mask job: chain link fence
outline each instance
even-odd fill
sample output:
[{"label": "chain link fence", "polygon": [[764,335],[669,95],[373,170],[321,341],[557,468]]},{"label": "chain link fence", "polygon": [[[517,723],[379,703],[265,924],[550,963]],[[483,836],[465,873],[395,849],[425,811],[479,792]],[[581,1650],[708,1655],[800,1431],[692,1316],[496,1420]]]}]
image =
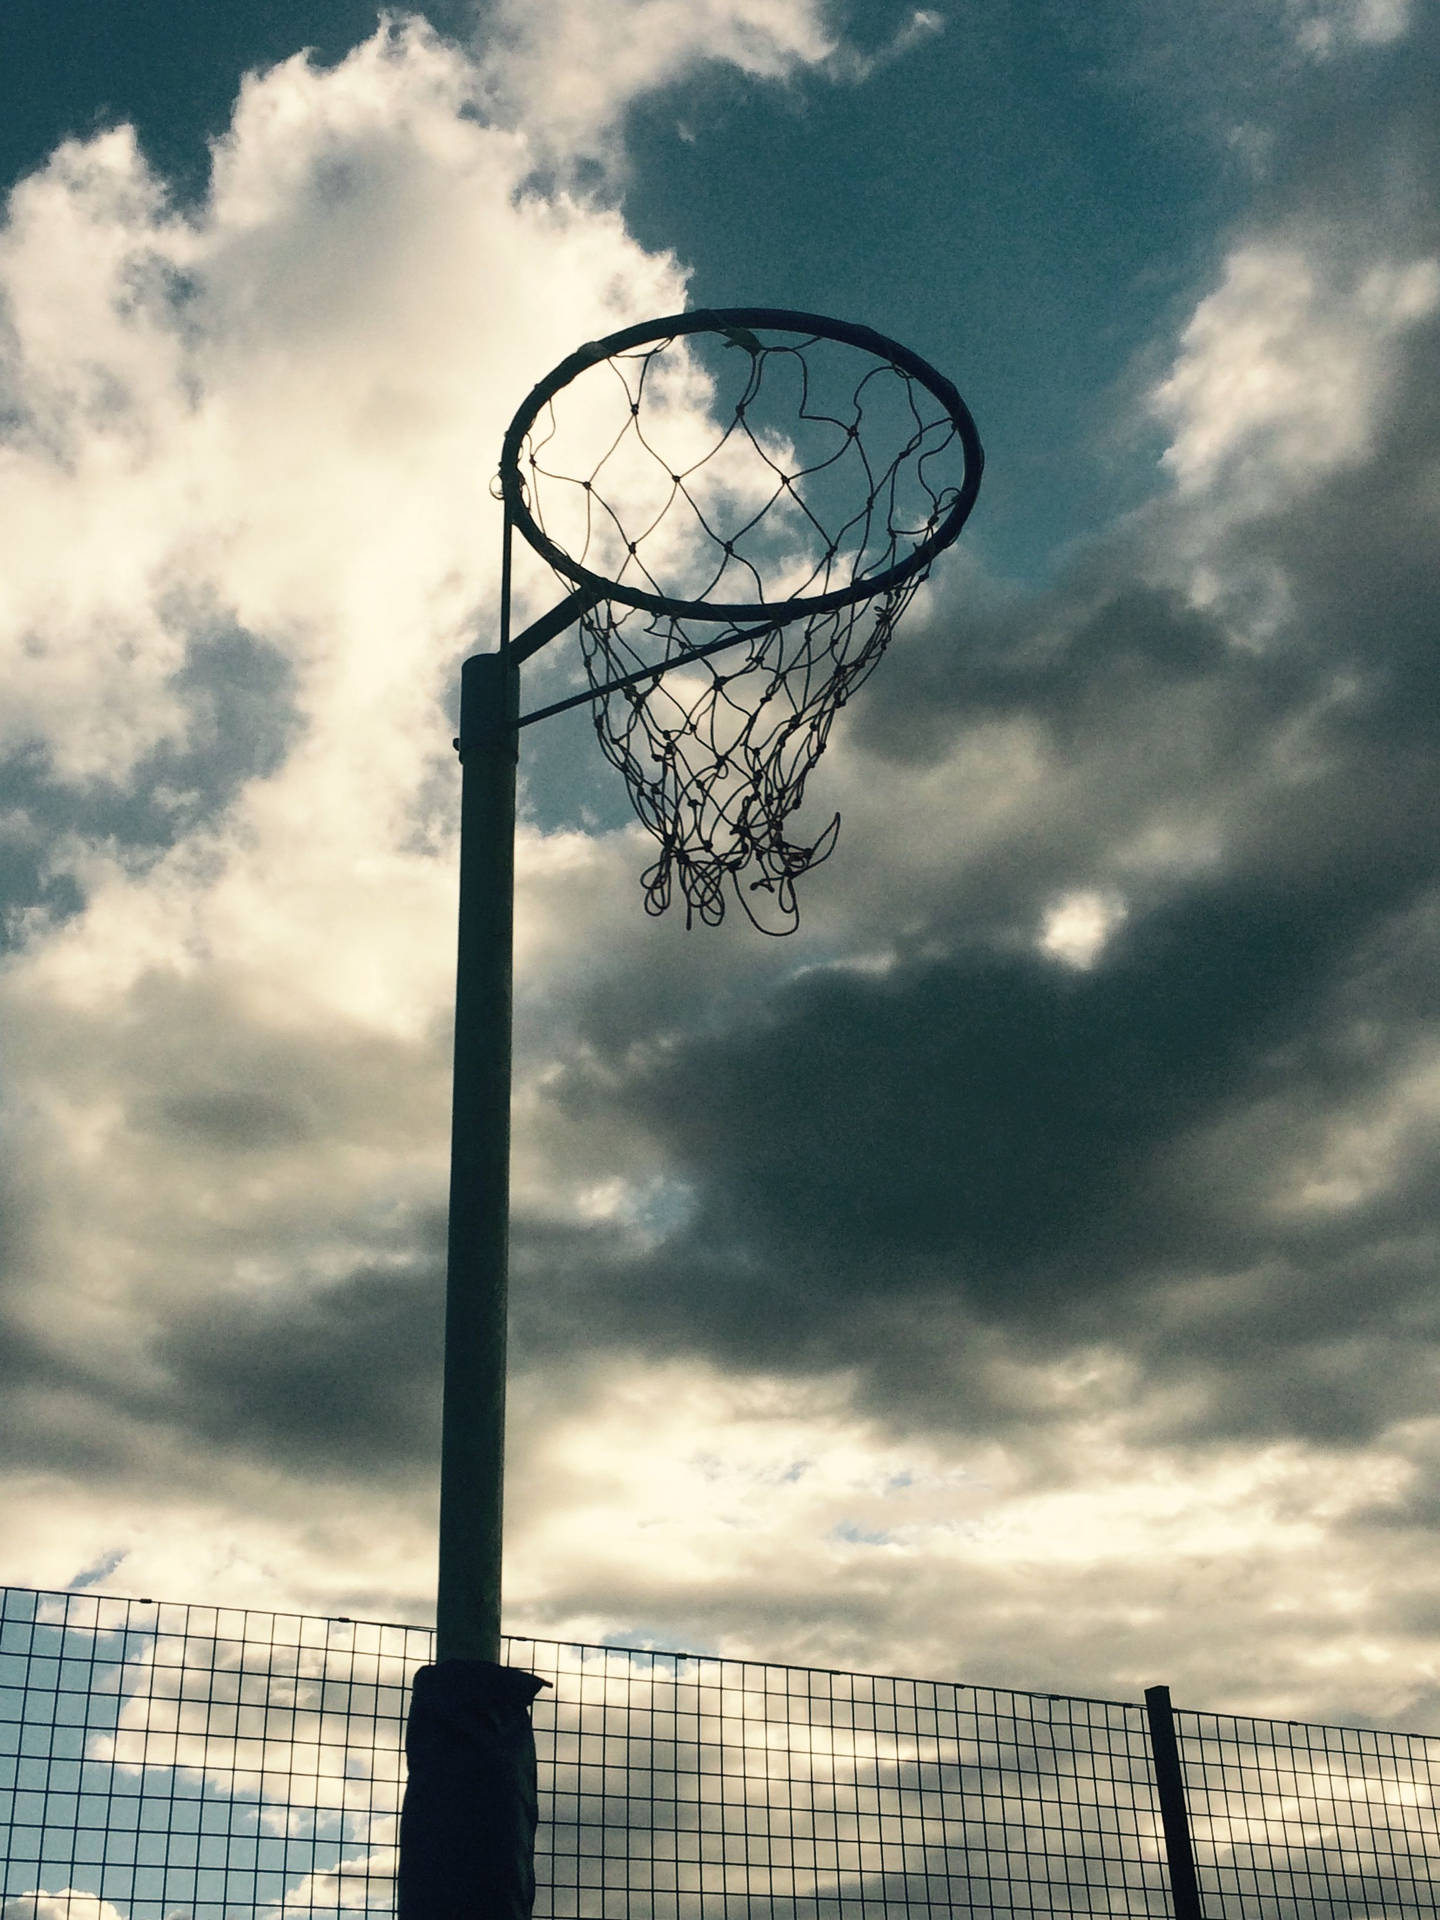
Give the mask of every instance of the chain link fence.
[{"label": "chain link fence", "polygon": [[[1171,1885],[1146,1709],[1139,1705],[620,1648],[511,1639],[504,1658],[549,1680],[534,1712],[542,1782],[536,1920],[951,1920],[952,1916],[1163,1916],[1185,1911]],[[412,1672],[430,1658],[431,1634],[415,1627],[6,1588],[0,1591],[0,1920],[232,1920],[392,1912],[405,1716]],[[1181,1712],[1174,1714],[1203,1920],[1432,1915],[1440,1911],[1440,1844],[1435,1795],[1440,1739]]]}]

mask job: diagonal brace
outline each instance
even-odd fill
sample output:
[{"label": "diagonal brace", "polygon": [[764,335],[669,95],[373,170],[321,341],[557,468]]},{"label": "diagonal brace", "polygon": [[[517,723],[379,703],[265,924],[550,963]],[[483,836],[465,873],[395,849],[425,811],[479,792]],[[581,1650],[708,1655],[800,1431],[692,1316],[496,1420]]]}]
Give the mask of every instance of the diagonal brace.
[{"label": "diagonal brace", "polygon": [[508,650],[512,661],[517,666],[570,627],[606,595],[598,588],[580,587],[510,641]]}]

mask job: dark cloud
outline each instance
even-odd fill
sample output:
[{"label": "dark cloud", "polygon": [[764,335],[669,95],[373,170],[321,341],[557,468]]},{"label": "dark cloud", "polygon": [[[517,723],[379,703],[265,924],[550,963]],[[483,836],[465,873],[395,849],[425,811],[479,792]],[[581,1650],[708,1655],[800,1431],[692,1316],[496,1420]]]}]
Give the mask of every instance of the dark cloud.
[{"label": "dark cloud", "polygon": [[441,1257],[432,1244],[429,1256],[358,1267],[339,1281],[256,1293],[233,1286],[210,1288],[192,1302],[146,1318],[133,1351],[94,1347],[71,1325],[55,1340],[8,1312],[0,1336],[0,1449],[11,1464],[33,1470],[79,1472],[95,1485],[126,1479],[138,1462],[154,1463],[176,1449],[202,1478],[216,1471],[214,1458],[276,1464],[301,1476],[349,1473],[360,1479],[406,1479],[437,1460],[443,1290]]},{"label": "dark cloud", "polygon": [[[74,1473],[93,1486],[172,1477],[203,1498],[206,1476],[254,1466],[392,1482],[430,1473],[438,1419],[444,1223],[425,1196],[445,1114],[443,1048],[338,1017],[271,1020],[246,1008],[236,975],[214,965],[185,974],[153,966],[99,1005],[27,1009],[28,1085],[57,1081],[106,1134],[107,1152],[87,1161],[65,1136],[40,1143],[17,1127],[13,1170],[0,1155],[0,1203],[13,1184],[25,1205],[0,1206],[0,1457],[25,1471]],[[79,1225],[80,1257],[53,1223],[72,1211]]]},{"label": "dark cloud", "polygon": [[[1440,435],[1440,329],[1422,321],[1399,340],[1373,457],[1301,486],[1285,507],[1214,527],[1208,559],[1223,578],[1260,568],[1285,580],[1291,614],[1268,647],[1238,646],[1219,619],[1161,583],[1164,543],[1213,510],[1170,505],[1088,555],[1047,598],[984,608],[947,644],[902,641],[855,708],[851,746],[888,781],[945,760],[970,729],[1000,717],[1041,729],[1057,804],[958,874],[889,971],[813,970],[698,1032],[648,1028],[643,982],[593,993],[582,1028],[589,1050],[550,1089],[566,1112],[589,1125],[620,1116],[697,1196],[689,1224],[643,1255],[593,1237],[584,1271],[575,1247],[520,1238],[536,1276],[524,1337],[700,1350],[730,1365],[856,1368],[871,1401],[958,1422],[1017,1417],[987,1372],[986,1328],[1031,1357],[1097,1341],[1134,1358],[1155,1401],[1142,1420],[1152,1441],[1296,1435],[1347,1446],[1426,1410],[1432,1397],[1440,1130],[1420,1110],[1392,1124],[1367,1184],[1329,1200],[1300,1192],[1322,1180],[1333,1137],[1388,1113],[1440,1010],[1433,959],[1440,890],[1440,664],[1433,452]],[[1091,970],[1073,970],[1032,950],[1046,902],[1064,885],[1112,884],[1132,908]],[[1217,855],[1205,868],[1138,878],[1116,854],[1156,818],[1214,822]]]},{"label": "dark cloud", "polygon": [[1358,246],[1373,246],[1377,239],[1412,239],[1435,230],[1440,214],[1433,191],[1440,164],[1440,15],[1417,0],[1402,40],[1349,50],[1344,58],[1305,63],[1304,84],[1287,89],[1271,107],[1274,138],[1253,191],[1249,223],[1313,221],[1338,238],[1348,224]]},{"label": "dark cloud", "polygon": [[214,1461],[278,1465],[295,1472],[402,1480],[431,1459],[438,1420],[444,1220],[409,1196],[413,1175],[372,1187],[366,1169],[432,1145],[426,1063],[409,1042],[354,1029],[278,1032],[237,1019],[224,985],[205,975],[184,983],[157,971],[138,979],[118,1016],[96,1020],[72,1008],[50,1037],[57,1056],[84,1060],[110,1111],[115,1153],[108,1193],[83,1186],[95,1173],[72,1159],[30,1163],[40,1224],[75,1191],[81,1215],[100,1202],[115,1251],[102,1247],[93,1269],[55,1272],[54,1237],[31,1231],[27,1209],[0,1207],[0,1456],[25,1470],[72,1472],[99,1486],[145,1472],[204,1480]]},{"label": "dark cloud", "polygon": [[311,1119],[297,1103],[259,1091],[221,1089],[164,1096],[149,1104],[150,1130],[175,1139],[192,1141],[223,1151],[266,1150],[302,1142],[314,1131]]},{"label": "dark cloud", "polygon": [[883,671],[870,682],[850,721],[857,740],[866,750],[902,764],[934,762],[954,749],[958,724],[1021,714],[1046,720],[1071,749],[1088,738],[1114,742],[1116,720],[1129,705],[1178,699],[1224,672],[1230,695],[1247,713],[1266,683],[1257,663],[1235,662],[1218,619],[1188,605],[1177,589],[1114,578],[1114,562],[1103,572],[1093,559],[1052,596],[967,613],[963,583],[937,608],[928,633],[904,629]]},{"label": "dark cloud", "polygon": [[0,762],[0,948],[17,944],[25,935],[27,909],[38,908],[51,918],[66,918],[84,905],[80,886],[62,862],[65,840],[112,846],[140,859],[167,849],[196,828],[218,819],[246,781],[269,774],[281,764],[297,725],[290,666],[278,649],[238,627],[194,618],[186,657],[169,688],[186,713],[184,741],[165,741],[144,756],[124,781],[72,785],[57,781],[45,752],[36,745]]},{"label": "dark cloud", "polygon": [[[1153,1387],[1190,1385],[1158,1423],[1168,1437],[1289,1433],[1352,1441],[1424,1410],[1432,1394],[1435,1154],[1417,1150],[1408,1168],[1397,1144],[1378,1194],[1327,1216],[1277,1210],[1275,1191],[1333,1118],[1383,1092],[1394,1057],[1414,1031],[1414,1008],[1380,1001],[1348,978],[1357,946],[1403,904],[1408,868],[1377,858],[1373,873],[1327,872],[1288,892],[1238,883],[1197,891],[1125,932],[1103,965],[1080,975],[1033,958],[977,954],[873,976],[839,971],[803,977],[745,1029],[669,1046],[639,1074],[571,1074],[559,1095],[580,1112],[593,1100],[641,1121],[700,1198],[692,1224],[645,1259],[606,1258],[593,1237],[567,1288],[570,1339],[700,1349],[730,1365],[856,1368],[875,1401],[964,1422],[1008,1412],[983,1381],[983,1357],[963,1350],[978,1326],[997,1327],[1032,1356],[1096,1340],[1133,1353]],[[1169,1306],[1219,1275],[1230,1291],[1193,1314]],[[555,1286],[562,1262],[531,1246],[537,1286]],[[1348,995],[1367,1042],[1356,1048],[1340,1011]]]},{"label": "dark cloud", "polygon": [[224,1290],[201,1302],[158,1335],[152,1350],[170,1384],[156,1411],[223,1450],[277,1460],[298,1473],[345,1468],[364,1477],[404,1475],[437,1457],[443,1288],[440,1261],[433,1255],[427,1264],[358,1269],[333,1284],[269,1293]]},{"label": "dark cloud", "polygon": [[555,1091],[580,1116],[596,1101],[641,1121],[702,1200],[684,1242],[656,1259],[678,1267],[683,1300],[709,1334],[757,1356],[811,1341],[800,1329],[807,1317],[838,1322],[880,1297],[955,1290],[980,1315],[1049,1325],[1069,1301],[1091,1312],[1098,1292],[1124,1291],[1140,1276],[1255,1258],[1263,1244],[1247,1215],[1184,1193],[1184,1146],[1191,1136],[1305,1081],[1327,1083],[1333,1096],[1366,1072],[1335,1057],[1313,1030],[1357,931],[1385,904],[1381,885],[1328,874],[1321,885],[1276,896],[1241,883],[1199,890],[1123,931],[1103,965],[1082,973],[1030,955],[979,953],[902,965],[883,977],[841,969],[806,975],[778,994],[759,1019],[725,1034],[673,1042],[633,1075],[575,1069]]}]

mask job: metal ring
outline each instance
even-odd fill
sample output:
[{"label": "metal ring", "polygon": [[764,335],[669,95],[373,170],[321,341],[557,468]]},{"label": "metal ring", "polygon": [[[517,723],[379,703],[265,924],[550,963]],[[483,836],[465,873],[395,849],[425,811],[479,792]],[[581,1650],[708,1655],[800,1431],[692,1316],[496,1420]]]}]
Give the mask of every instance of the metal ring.
[{"label": "metal ring", "polygon": [[[926,568],[936,555],[955,540],[974,506],[985,460],[974,420],[953,383],[913,351],[868,327],[805,312],[751,308],[698,310],[632,326],[579,348],[536,385],[518,410],[505,435],[500,466],[501,488],[509,520],[558,573],[604,598],[657,614],[720,622],[784,622],[826,612],[893,590]],[[906,559],[879,573],[823,595],[772,602],[722,603],[677,600],[636,589],[596,573],[573,560],[539,526],[526,504],[520,472],[520,447],[541,408],[579,374],[613,356],[646,343],[703,332],[720,332],[735,329],[788,331],[850,344],[904,370],[941,402],[955,427],[963,451],[966,470],[954,504],[936,529]]]}]

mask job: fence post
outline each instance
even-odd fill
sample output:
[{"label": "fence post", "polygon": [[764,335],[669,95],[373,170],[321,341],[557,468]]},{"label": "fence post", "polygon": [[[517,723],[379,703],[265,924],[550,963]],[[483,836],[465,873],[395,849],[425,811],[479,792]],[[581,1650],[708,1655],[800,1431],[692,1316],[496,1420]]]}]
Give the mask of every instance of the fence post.
[{"label": "fence post", "polygon": [[1161,1685],[1146,1689],[1145,1698],[1152,1758],[1160,1808],[1174,1920],[1203,1920],[1173,1711],[1168,1686]]}]

